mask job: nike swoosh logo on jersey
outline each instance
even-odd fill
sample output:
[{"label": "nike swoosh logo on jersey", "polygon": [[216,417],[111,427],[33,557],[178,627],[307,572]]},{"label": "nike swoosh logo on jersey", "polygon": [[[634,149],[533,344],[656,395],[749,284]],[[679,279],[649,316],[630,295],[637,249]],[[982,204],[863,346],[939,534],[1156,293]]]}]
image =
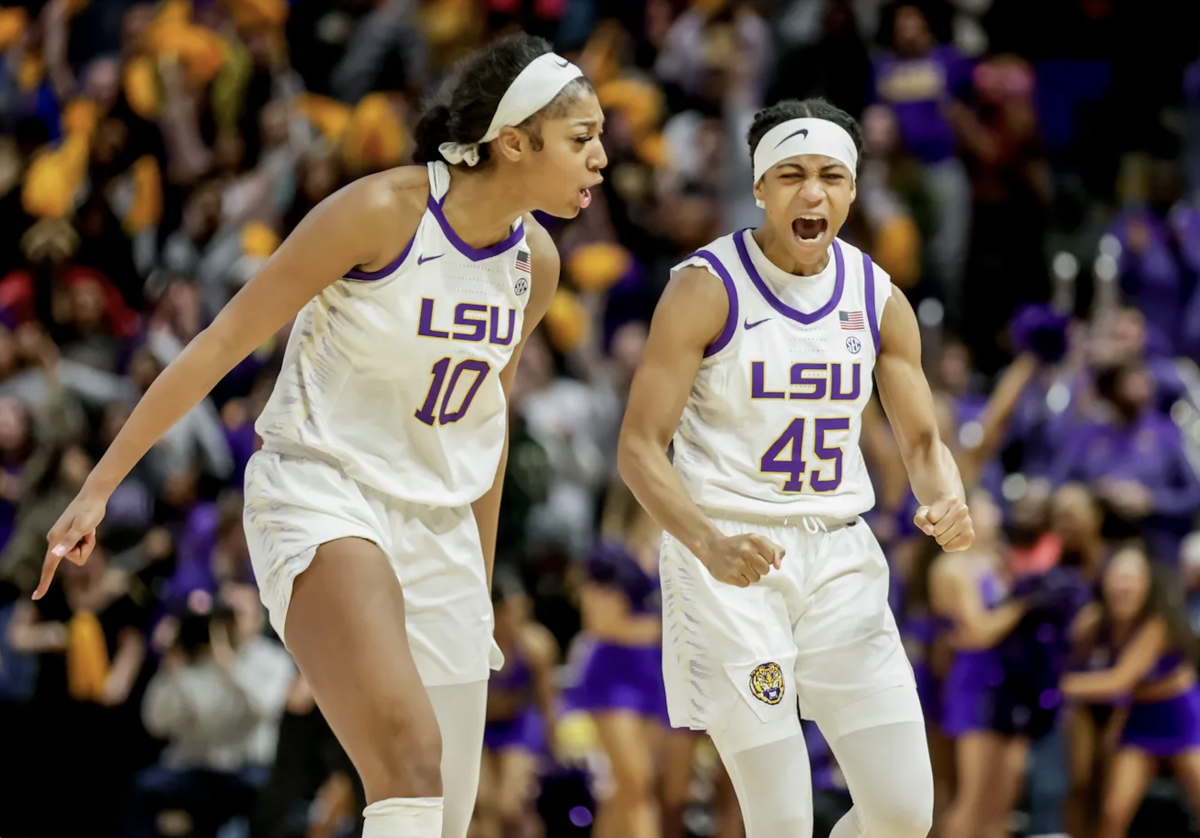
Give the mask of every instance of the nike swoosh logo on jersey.
[{"label": "nike swoosh logo on jersey", "polygon": [[439,254],[432,256],[426,256],[422,255],[418,257],[418,265],[422,265],[427,262],[435,260],[440,258],[445,254]]},{"label": "nike swoosh logo on jersey", "polygon": [[750,330],[766,322],[772,318],[768,317],[753,323],[749,322],[748,320],[744,321],[744,330]]}]

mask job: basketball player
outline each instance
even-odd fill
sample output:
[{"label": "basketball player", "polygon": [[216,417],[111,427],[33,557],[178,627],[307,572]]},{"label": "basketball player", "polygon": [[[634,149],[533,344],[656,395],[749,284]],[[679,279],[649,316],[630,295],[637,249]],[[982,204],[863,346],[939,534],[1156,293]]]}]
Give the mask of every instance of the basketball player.
[{"label": "basketball player", "polygon": [[467,58],[447,99],[429,106],[417,129],[417,158],[428,165],[395,169],[358,180],[311,212],[261,271],[156,381],[48,537],[49,547],[36,597],[44,595],[59,561],[86,562],[109,495],[146,451],[244,357],[294,316],[296,320],[276,388],[256,427],[265,444],[246,468],[245,528],[263,601],[324,713],[361,775],[367,795],[365,838],[463,838],[471,816],[479,774],[493,618],[488,590],[507,444],[506,402],[523,342],[550,305],[560,263],[550,236],[527,214],[534,209],[569,218],[587,206],[607,160],[598,138],[603,115],[588,80],[540,39],[518,34]]},{"label": "basketball player", "polygon": [[661,553],[664,623],[664,673],[672,725],[708,730],[734,783],[749,838],[809,835],[812,827],[809,769],[796,707],[821,727],[847,780],[855,805],[833,830],[833,838],[924,838],[930,826],[934,789],[917,689],[888,602],[888,569],[880,547],[860,517],[875,501],[858,443],[862,413],[875,376],[919,505],[914,523],[948,551],[968,548],[974,535],[958,469],[939,436],[930,390],[922,371],[918,328],[911,305],[864,253],[836,238],[853,201],[862,131],[850,116],[822,100],[787,101],[757,113],[749,133],[756,198],[766,211],[764,225],[719,239],[679,264],[658,306],[640,369],[635,376],[620,441],[619,467],[630,488],[667,532]]}]

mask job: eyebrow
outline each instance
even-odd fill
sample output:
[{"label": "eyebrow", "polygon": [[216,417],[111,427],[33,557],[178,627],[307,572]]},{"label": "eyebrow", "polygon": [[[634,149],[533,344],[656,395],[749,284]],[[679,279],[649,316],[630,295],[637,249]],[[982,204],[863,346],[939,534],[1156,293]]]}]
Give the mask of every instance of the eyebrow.
[{"label": "eyebrow", "polygon": [[602,127],[602,121],[594,118],[582,118],[571,121],[573,126],[588,127]]},{"label": "eyebrow", "polygon": [[[824,172],[834,169],[839,169],[848,170],[848,167],[841,163],[830,163],[820,167],[817,171]],[[800,163],[785,162],[778,165],[781,168],[788,168],[798,170],[802,172],[808,169]]]}]

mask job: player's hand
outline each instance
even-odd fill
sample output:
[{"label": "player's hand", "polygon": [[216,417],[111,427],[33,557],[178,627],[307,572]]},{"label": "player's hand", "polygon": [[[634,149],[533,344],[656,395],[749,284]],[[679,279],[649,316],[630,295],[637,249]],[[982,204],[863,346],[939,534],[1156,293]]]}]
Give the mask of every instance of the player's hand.
[{"label": "player's hand", "polygon": [[81,493],[70,504],[47,535],[48,546],[40,581],[33,595],[33,600],[41,599],[48,590],[58,566],[64,558],[77,565],[83,565],[91,554],[96,542],[96,530],[106,511],[107,498]]},{"label": "player's hand", "polygon": [[934,504],[919,507],[914,517],[914,524],[924,533],[934,538],[946,552],[964,551],[972,545],[974,537],[973,525],[967,505],[955,497],[947,496],[937,500]]},{"label": "player's hand", "polygon": [[722,537],[701,559],[714,578],[721,582],[746,588],[768,574],[772,567],[779,570],[785,549],[763,537],[755,534]]}]

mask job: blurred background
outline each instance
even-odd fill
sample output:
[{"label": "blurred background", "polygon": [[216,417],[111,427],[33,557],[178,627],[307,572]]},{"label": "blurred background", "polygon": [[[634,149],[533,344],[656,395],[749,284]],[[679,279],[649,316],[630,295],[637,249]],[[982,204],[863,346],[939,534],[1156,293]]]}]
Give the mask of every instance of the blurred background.
[{"label": "blurred background", "polygon": [[[114,494],[91,562],[64,568],[47,598],[30,603],[50,527],[147,387],[318,202],[354,178],[409,162],[418,104],[464,53],[516,27],[547,38],[586,70],[607,113],[608,178],[589,209],[570,223],[544,218],[563,255],[563,287],[525,352],[511,403],[512,441],[498,550],[497,639],[513,663],[495,677],[476,838],[738,836],[737,806],[705,737],[664,731],[653,710],[634,721],[594,711],[587,666],[604,644],[654,646],[658,631],[652,575],[655,531],[618,481],[614,451],[627,388],[670,265],[726,231],[757,224],[745,134],[755,110],[785,97],[823,96],[862,120],[866,141],[855,206],[842,237],[869,251],[915,303],[943,430],[973,491],[981,555],[1014,584],[1070,567],[1108,597],[1107,562],[1119,541],[1141,535],[1171,611],[1200,630],[1200,484],[1194,468],[1200,440],[1200,4],[1178,0],[224,0],[31,0],[0,6],[0,746],[0,835],[289,837],[355,835],[362,791],[293,664],[264,621],[242,534],[240,484],[256,440],[252,425],[275,380],[288,330],[250,356],[160,442]],[[865,416],[864,444],[879,498],[870,522],[893,563],[895,608],[927,694],[941,812],[954,798],[957,770],[935,704],[954,700],[927,596],[932,553],[908,525],[915,505],[881,410]],[[1119,733],[1074,724],[1079,711],[1049,688],[1045,723],[1010,733],[1021,748],[1017,799],[948,838],[1062,833],[1097,791]],[[1197,741],[1158,765],[1131,830],[1136,835],[1197,835],[1185,790],[1200,788]],[[849,807],[843,780],[819,733],[809,726],[819,836]],[[1051,682],[1071,665],[1047,663]]]}]

